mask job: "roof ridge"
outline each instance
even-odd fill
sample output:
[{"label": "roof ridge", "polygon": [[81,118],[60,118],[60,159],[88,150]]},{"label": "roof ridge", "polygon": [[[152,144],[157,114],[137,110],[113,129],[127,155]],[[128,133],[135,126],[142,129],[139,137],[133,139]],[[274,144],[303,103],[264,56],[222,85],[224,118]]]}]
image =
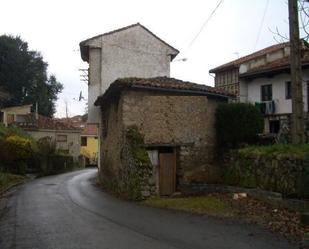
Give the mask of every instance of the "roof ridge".
[{"label": "roof ridge", "polygon": [[237,65],[245,62],[254,58],[257,58],[264,55],[268,52],[282,48],[283,48],[290,44],[290,42],[285,42],[283,43],[275,44],[264,48],[254,52],[250,54],[248,54],[237,59],[223,64],[214,68],[208,71],[211,73],[212,73],[221,69],[232,66],[236,66]]},{"label": "roof ridge", "polygon": [[[79,43],[79,45],[81,48],[81,55],[83,49],[88,46],[84,44],[93,39],[112,34],[119,32],[138,26],[142,28],[149,33],[155,38],[165,45],[166,46],[175,51],[176,53],[173,57],[173,58],[176,57],[179,52],[179,50],[178,50],[160,38],[147,28],[143,25],[138,22],[137,23],[126,26],[118,29],[103,33],[99,35],[94,36],[88,39],[84,40]],[[83,58],[83,55],[82,56]]]},{"label": "roof ridge", "polygon": [[80,45],[82,45],[87,42],[93,39],[98,38],[102,36],[103,36],[115,33],[131,28],[139,25],[142,26],[139,22],[133,24],[120,28],[110,31],[102,33],[103,34],[96,35],[92,37],[87,39],[80,42]]}]

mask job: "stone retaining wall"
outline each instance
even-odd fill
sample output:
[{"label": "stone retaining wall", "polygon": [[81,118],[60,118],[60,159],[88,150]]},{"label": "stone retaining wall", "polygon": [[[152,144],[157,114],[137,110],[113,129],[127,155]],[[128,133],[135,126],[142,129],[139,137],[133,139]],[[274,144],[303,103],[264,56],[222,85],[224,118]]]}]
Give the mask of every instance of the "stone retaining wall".
[{"label": "stone retaining wall", "polygon": [[282,198],[281,194],[277,192],[267,191],[255,188],[252,189],[218,184],[196,184],[192,183],[190,184],[182,184],[180,187],[182,193],[191,195],[194,194],[199,194],[222,193],[247,193],[247,195],[260,200],[271,204],[279,208],[284,208],[295,211],[304,212],[309,212],[309,201],[303,200]]}]

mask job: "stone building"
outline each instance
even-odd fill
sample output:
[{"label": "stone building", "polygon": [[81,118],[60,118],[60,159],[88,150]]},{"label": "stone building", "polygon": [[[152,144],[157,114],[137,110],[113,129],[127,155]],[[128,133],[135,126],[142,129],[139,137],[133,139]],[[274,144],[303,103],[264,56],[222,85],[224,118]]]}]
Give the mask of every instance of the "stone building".
[{"label": "stone building", "polygon": [[209,86],[196,84],[166,77],[158,77],[154,78],[129,78],[119,79],[112,83],[105,93],[97,98],[95,104],[101,107],[102,116],[101,147],[101,155],[103,159],[100,165],[100,171],[101,177],[113,182],[114,184],[121,185],[126,178],[131,177],[128,162],[124,148],[127,143],[126,133],[130,127],[135,127],[144,137],[143,143],[151,160],[152,168],[148,173],[141,190],[145,196],[153,194],[168,195],[172,194],[180,188],[182,183],[199,182],[211,182],[216,180],[216,169],[213,164],[215,154],[214,150],[216,145],[214,124],[216,107],[220,103],[227,102],[232,95]]}]

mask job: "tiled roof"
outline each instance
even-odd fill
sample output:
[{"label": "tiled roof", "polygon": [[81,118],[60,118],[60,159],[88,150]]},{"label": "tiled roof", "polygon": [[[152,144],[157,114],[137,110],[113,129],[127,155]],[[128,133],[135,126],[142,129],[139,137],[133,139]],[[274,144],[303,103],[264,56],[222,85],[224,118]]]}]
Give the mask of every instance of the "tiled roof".
[{"label": "tiled roof", "polygon": [[96,124],[86,124],[82,132],[82,135],[92,135],[97,136],[98,134],[98,128]]},{"label": "tiled roof", "polygon": [[[289,71],[290,64],[289,57],[285,57],[271,62],[249,70],[245,73],[239,75],[240,77],[244,77],[262,74],[263,73],[272,72],[274,73],[281,70],[288,69]],[[309,57],[307,57],[302,59],[302,66],[309,66]]]},{"label": "tiled roof", "polygon": [[173,58],[177,56],[176,55],[180,52],[178,50],[170,45],[166,42],[161,39],[148,29],[144,26],[139,23],[137,23],[125,27],[108,32],[92,37],[81,42],[80,43],[81,56],[83,60],[87,60],[87,56],[89,55],[85,55],[88,53],[85,48],[86,46],[87,48],[86,43],[91,40],[94,39],[98,38],[102,36],[106,36],[132,28],[138,26],[142,28],[152,35],[154,37],[173,50],[175,50],[175,55],[174,53]]},{"label": "tiled roof", "polygon": [[40,115],[39,114],[38,119],[36,119],[35,114],[30,114],[26,116],[26,118],[25,122],[21,122],[13,123],[16,125],[22,128],[29,129],[39,129],[58,130],[73,130],[80,131],[80,129],[78,129],[71,125],[63,122],[58,121],[54,119]]},{"label": "tiled roof", "polygon": [[112,83],[105,93],[97,98],[95,105],[101,105],[99,104],[110,96],[115,92],[125,88],[138,89],[152,90],[161,91],[170,91],[183,93],[187,93],[207,95],[212,95],[226,98],[231,97],[235,97],[234,95],[223,90],[218,89],[213,87],[180,80],[172,78],[166,77],[157,77],[153,78],[125,78],[119,79]]},{"label": "tiled roof", "polygon": [[240,64],[251,60],[272,52],[282,48],[287,47],[289,46],[289,42],[284,42],[286,43],[277,44],[263,49],[238,59],[224,64],[210,70],[209,72],[211,73],[215,73],[222,70],[229,68],[236,67],[240,66]]}]

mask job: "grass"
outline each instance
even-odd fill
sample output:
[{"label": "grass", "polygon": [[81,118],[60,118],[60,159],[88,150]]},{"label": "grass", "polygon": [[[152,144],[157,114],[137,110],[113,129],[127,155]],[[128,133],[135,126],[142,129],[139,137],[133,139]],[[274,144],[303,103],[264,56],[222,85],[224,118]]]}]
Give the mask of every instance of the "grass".
[{"label": "grass", "polygon": [[192,213],[201,214],[205,214],[213,216],[228,217],[232,216],[233,210],[229,203],[214,196],[203,196],[199,197],[192,197],[170,198],[152,198],[144,201],[143,204],[154,207],[161,208],[166,208],[168,209],[184,211]]},{"label": "grass", "polygon": [[16,175],[8,173],[0,172],[0,193],[1,193],[7,189],[7,188],[16,184],[24,181],[25,179],[25,177],[24,176]]},{"label": "grass", "polygon": [[288,155],[292,155],[301,157],[308,156],[309,156],[309,144],[294,145],[290,144],[273,144],[275,145],[261,146],[249,146],[245,148],[239,150],[239,153],[245,155],[282,155],[280,156]]}]

